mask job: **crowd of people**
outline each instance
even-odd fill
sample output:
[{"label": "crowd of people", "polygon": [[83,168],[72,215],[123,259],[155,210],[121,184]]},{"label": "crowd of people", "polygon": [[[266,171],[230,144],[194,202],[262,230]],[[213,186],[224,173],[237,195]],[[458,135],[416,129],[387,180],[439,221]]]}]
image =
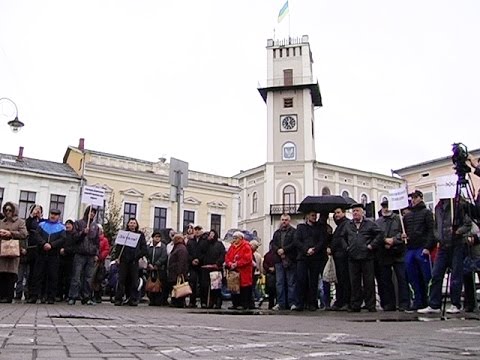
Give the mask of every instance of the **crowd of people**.
[{"label": "crowd of people", "polygon": [[[315,311],[321,307],[335,311],[359,312],[362,308],[374,313],[379,307],[385,311],[417,311],[421,313],[439,313],[442,302],[442,287],[446,271],[450,271],[450,291],[451,305],[446,312],[457,313],[462,310],[461,297],[464,289],[464,311],[475,311],[475,267],[465,270],[465,259],[470,259],[470,264],[476,264],[480,254],[479,229],[471,219],[469,203],[440,200],[435,208],[435,216],[425,205],[422,192],[417,190],[410,194],[410,206],[402,211],[402,215],[390,210],[387,201],[382,202],[378,220],[366,218],[363,204],[352,204],[348,210],[340,206],[333,210],[334,228],[328,224],[329,213],[307,212],[302,223],[293,228],[289,214],[282,215],[280,226],[274,233],[267,253],[262,257],[259,251],[260,243],[256,240],[247,241],[243,232],[236,231],[227,249],[215,230],[204,231],[202,226],[190,224],[183,233],[156,231],[147,239],[135,218],[129,219],[124,230],[136,234],[138,241],[132,246],[111,243],[96,220],[96,209],[89,205],[81,219],[61,222],[59,209],[52,209],[44,220],[42,206],[32,204],[29,217],[25,221],[19,218],[16,205],[8,200],[2,207],[3,218],[0,222],[0,240],[19,240],[20,256],[10,257],[0,256],[0,303],[10,303],[24,299],[27,304],[65,302],[73,306],[78,301],[86,305],[99,303],[107,292],[115,306],[137,306],[146,295],[150,306],[222,308],[225,288],[230,292],[232,304],[229,309],[253,309],[262,305],[264,297],[268,296],[268,310]],[[188,283],[190,291],[186,296],[175,296],[176,287]],[[323,276],[327,261],[329,270],[334,269],[335,279],[326,281]],[[263,278],[265,286],[265,295],[258,288]],[[453,215],[454,204],[457,213]]]}]

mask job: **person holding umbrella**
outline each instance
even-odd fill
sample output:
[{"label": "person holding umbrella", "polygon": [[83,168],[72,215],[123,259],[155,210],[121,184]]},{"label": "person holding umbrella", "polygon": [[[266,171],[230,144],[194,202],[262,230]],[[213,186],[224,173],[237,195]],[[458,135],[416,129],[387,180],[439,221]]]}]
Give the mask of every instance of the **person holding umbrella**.
[{"label": "person holding umbrella", "polygon": [[296,292],[297,304],[292,310],[302,311],[305,307],[310,311],[316,311],[318,308],[318,295],[317,297],[318,288],[319,274],[323,271],[327,258],[326,252],[327,242],[327,230],[323,223],[317,223],[317,213],[314,211],[310,211],[305,215],[306,222],[298,225],[294,236],[294,240],[297,251],[297,283]]}]

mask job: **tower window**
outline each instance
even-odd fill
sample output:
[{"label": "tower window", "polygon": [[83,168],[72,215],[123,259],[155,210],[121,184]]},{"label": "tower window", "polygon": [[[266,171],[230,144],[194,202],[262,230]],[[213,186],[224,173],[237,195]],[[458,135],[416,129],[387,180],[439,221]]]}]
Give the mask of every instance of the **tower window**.
[{"label": "tower window", "polygon": [[293,85],[293,69],[285,69],[283,70],[284,78],[284,86],[289,86]]},{"label": "tower window", "polygon": [[289,50],[291,49],[287,48],[286,51],[286,57],[289,57]]},{"label": "tower window", "polygon": [[258,211],[258,196],[257,192],[254,192],[252,195],[252,213],[257,213]]},{"label": "tower window", "polygon": [[282,99],[284,100],[284,108],[292,108],[293,106],[293,98],[286,98]]}]

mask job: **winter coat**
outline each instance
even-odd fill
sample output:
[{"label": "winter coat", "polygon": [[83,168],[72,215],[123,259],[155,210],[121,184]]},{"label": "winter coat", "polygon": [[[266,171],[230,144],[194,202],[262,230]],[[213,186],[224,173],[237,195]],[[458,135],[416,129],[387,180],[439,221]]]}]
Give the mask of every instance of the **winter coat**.
[{"label": "winter coat", "polygon": [[217,265],[217,269],[221,269],[225,260],[225,248],[224,244],[220,241],[216,240],[207,240],[204,246],[204,251],[200,259],[200,265]]},{"label": "winter coat", "polygon": [[113,253],[112,260],[120,259],[119,260],[124,263],[133,263],[138,262],[139,259],[147,255],[147,247],[145,237],[142,231],[138,231],[133,232],[141,235],[140,236],[136,247],[134,248],[124,245],[120,244],[116,244]]},{"label": "winter coat", "polygon": [[[51,220],[47,220],[39,224],[36,232],[36,236],[38,249],[39,254],[43,256],[58,256],[61,248],[64,246],[66,238],[66,233],[65,226],[59,221],[55,222],[49,221]],[[47,252],[44,248],[44,245],[48,243],[51,245],[51,249]]]},{"label": "winter coat", "polygon": [[440,243],[440,247],[445,248],[453,246],[463,246],[466,242],[465,236],[469,234],[472,227],[472,222],[469,216],[467,215],[465,206],[460,206],[460,210],[458,216],[460,217],[459,226],[454,237],[452,239],[452,226],[451,203],[450,198],[445,200],[440,200],[435,207],[435,218],[434,225],[435,223],[434,231],[435,239]]},{"label": "winter coat", "polygon": [[[374,251],[380,246],[381,246],[384,240],[383,233],[376,223],[369,219],[364,218],[358,228],[353,220],[350,220],[345,226],[344,238],[347,244],[347,252],[349,259],[356,260],[367,260],[374,259]],[[371,245],[372,250],[368,249],[367,245]]]},{"label": "winter coat", "polygon": [[[317,223],[310,225],[306,223],[300,224],[297,227],[294,238],[297,251],[297,260],[305,260],[309,259],[322,261],[327,259],[326,251],[327,245],[327,233],[325,224]],[[310,256],[306,255],[309,248],[314,248],[314,254]]]},{"label": "winter coat", "polygon": [[330,247],[331,251],[334,256],[346,256],[347,252],[347,244],[345,240],[344,234],[346,223],[347,225],[350,219],[344,217],[339,220],[335,222],[337,226],[334,231],[331,240]]},{"label": "winter coat", "polygon": [[433,214],[426,206],[423,201],[411,208],[411,211],[404,216],[404,221],[405,231],[408,237],[407,245],[407,249],[417,249],[421,248],[432,249],[435,245],[434,230],[433,232],[434,225]]},{"label": "winter coat", "polygon": [[77,232],[74,230],[70,231],[66,231],[66,235],[65,242],[63,246],[64,250],[64,255],[67,256],[72,257],[74,256],[76,247],[77,239],[76,237],[78,236]]},{"label": "winter coat", "polygon": [[377,258],[382,265],[391,265],[394,263],[399,263],[404,261],[404,259],[406,248],[405,242],[401,239],[402,229],[400,217],[391,211],[389,215],[384,215],[375,221],[383,232],[385,238],[393,238],[393,245],[387,249],[384,243],[380,245],[377,254]]},{"label": "winter coat", "polygon": [[166,247],[161,241],[156,246],[152,243],[148,246],[147,253],[147,258],[148,264],[155,266],[159,270],[166,270],[167,261],[168,259]]},{"label": "winter coat", "polygon": [[167,272],[167,278],[169,282],[173,283],[177,281],[177,276],[183,275],[186,281],[187,280],[188,272],[188,251],[184,243],[176,243],[173,248],[168,259]]},{"label": "winter coat", "polygon": [[[20,247],[25,249],[25,240],[28,234],[25,224],[24,220],[18,217],[18,210],[17,206],[10,202],[6,202],[3,207],[10,205],[14,210],[13,217],[10,219],[5,218],[0,221],[0,229],[7,230],[11,232],[11,238],[0,238],[5,240],[14,239],[20,241]],[[20,258],[8,258],[0,257],[0,272],[13,273],[18,274],[18,269]]]},{"label": "winter coat", "polygon": [[[77,254],[87,256],[98,256],[100,243],[99,242],[99,229],[97,224],[94,220],[89,222],[89,208],[88,206],[84,213],[84,217],[76,222],[75,225],[78,233],[77,240],[77,244],[75,252]],[[83,231],[87,228],[87,224],[89,227],[88,235]]]},{"label": "winter coat", "polygon": [[[280,263],[282,260],[278,253],[278,249],[283,249],[285,256],[292,262],[296,262],[297,252],[295,244],[295,235],[296,229],[290,225],[286,228],[280,228],[275,231],[273,235],[272,242],[272,248],[274,255],[275,263]],[[282,234],[284,234],[284,239],[282,245]]]},{"label": "winter coat", "polygon": [[193,265],[192,262],[195,259],[200,259],[205,250],[208,234],[204,233],[198,237],[195,237],[189,240],[186,245],[188,253],[189,268],[197,270],[200,268],[200,264],[196,265]]},{"label": "winter coat", "polygon": [[109,254],[110,252],[110,246],[108,238],[104,235],[103,234],[99,236],[99,253],[98,258],[99,256],[99,262],[103,263]]},{"label": "winter coat", "polygon": [[235,270],[239,272],[240,276],[240,286],[243,287],[251,286],[253,283],[253,259],[252,250],[248,241],[242,239],[239,244],[236,245],[232,243],[227,252],[225,258],[225,263],[226,267],[230,269],[233,263],[236,262],[237,266],[236,266]]}]

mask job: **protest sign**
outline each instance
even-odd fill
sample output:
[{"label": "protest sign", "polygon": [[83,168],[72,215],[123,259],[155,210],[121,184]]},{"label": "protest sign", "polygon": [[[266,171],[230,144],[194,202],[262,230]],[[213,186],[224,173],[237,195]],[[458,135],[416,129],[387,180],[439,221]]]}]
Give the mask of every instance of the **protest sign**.
[{"label": "protest sign", "polygon": [[104,204],[105,195],[105,191],[103,188],[92,186],[84,186],[82,194],[81,202],[85,204],[91,205],[103,208]]},{"label": "protest sign", "polygon": [[408,199],[408,193],[406,187],[400,187],[402,188],[392,189],[394,190],[389,190],[389,209],[392,210],[400,210],[409,206]]},{"label": "protest sign", "polygon": [[115,240],[115,244],[121,245],[134,248],[137,246],[139,239],[141,234],[122,230],[120,230],[117,235],[116,239]]}]

